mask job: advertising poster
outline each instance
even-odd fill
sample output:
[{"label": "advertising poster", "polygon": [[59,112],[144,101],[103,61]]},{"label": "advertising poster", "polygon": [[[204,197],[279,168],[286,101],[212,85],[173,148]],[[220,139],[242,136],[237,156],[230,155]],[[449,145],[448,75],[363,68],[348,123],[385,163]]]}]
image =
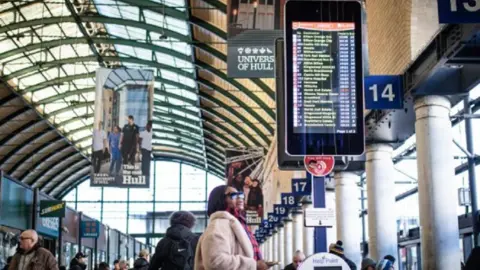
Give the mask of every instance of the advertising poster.
[{"label": "advertising poster", "polygon": [[154,74],[149,70],[125,69],[126,68],[114,69],[99,68],[96,73],[96,88],[92,153],[91,186],[117,187],[132,188],[138,187],[148,188],[150,181],[150,167],[152,146],[153,122],[152,124],[153,108]]},{"label": "advertising poster", "polygon": [[264,156],[262,149],[242,149],[226,149],[226,167],[227,185],[234,187],[240,192],[243,192],[245,196],[245,206],[247,225],[260,225],[263,217],[263,193],[260,180],[251,177],[252,172],[255,168],[262,160]]},{"label": "advertising poster", "polygon": [[274,78],[274,56],[275,39],[283,36],[283,11],[286,0],[228,0],[227,10],[228,18],[228,39],[227,72],[228,76],[234,78]]}]

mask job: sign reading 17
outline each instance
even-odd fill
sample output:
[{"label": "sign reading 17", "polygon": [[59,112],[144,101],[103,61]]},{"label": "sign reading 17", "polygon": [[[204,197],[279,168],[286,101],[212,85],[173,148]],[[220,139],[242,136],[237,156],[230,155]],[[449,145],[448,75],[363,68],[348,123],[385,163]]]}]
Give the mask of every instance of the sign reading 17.
[{"label": "sign reading 17", "polygon": [[312,189],[312,183],[311,179],[304,178],[302,179],[292,179],[292,193],[296,195],[311,195]]},{"label": "sign reading 17", "polygon": [[[465,1],[460,0],[461,4],[463,4],[463,8],[467,11],[472,12],[476,12],[480,10],[480,0],[468,0],[470,1],[463,0]],[[452,12],[457,12],[458,10],[458,0],[450,0],[450,8]]]}]

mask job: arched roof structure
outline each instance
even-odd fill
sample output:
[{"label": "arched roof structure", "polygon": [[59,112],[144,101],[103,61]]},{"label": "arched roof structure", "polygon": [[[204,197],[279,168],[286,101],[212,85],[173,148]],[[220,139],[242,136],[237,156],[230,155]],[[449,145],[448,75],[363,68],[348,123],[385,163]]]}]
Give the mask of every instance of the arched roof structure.
[{"label": "arched roof structure", "polygon": [[204,169],[219,176],[224,175],[225,149],[232,147],[261,147],[267,149],[274,135],[274,81],[270,79],[232,79],[226,75],[226,0],[25,0],[0,3],[0,78],[2,82],[0,97],[0,168],[8,174],[55,197],[89,176],[95,83],[95,70],[100,67],[150,69],[155,74],[153,155],[158,158],[181,161]]}]

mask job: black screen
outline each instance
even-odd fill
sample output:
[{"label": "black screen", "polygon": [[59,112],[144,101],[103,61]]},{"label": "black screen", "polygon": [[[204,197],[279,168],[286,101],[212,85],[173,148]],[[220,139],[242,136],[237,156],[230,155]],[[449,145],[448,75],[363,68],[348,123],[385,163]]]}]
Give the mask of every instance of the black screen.
[{"label": "black screen", "polygon": [[293,88],[293,125],[295,133],[333,133],[348,134],[357,132],[356,119],[356,92],[355,69],[355,23],[301,22],[292,22]]}]

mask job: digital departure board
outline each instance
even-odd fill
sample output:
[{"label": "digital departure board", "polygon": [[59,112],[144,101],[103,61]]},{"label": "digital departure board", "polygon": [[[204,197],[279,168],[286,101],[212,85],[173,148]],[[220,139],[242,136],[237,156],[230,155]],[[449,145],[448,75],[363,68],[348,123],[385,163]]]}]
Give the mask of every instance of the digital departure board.
[{"label": "digital departure board", "polygon": [[331,133],[348,134],[357,133],[356,93],[355,26],[354,22],[292,22],[293,92],[293,125],[295,133]]},{"label": "digital departure board", "polygon": [[365,146],[363,86],[362,7],[360,2],[355,0],[324,0],[320,1],[302,0],[291,0],[286,2],[285,15],[285,39],[284,55],[285,65],[284,104],[283,109],[284,121],[280,124],[285,126],[285,152],[290,156],[321,156],[325,155],[334,156],[357,156],[363,154]]}]

